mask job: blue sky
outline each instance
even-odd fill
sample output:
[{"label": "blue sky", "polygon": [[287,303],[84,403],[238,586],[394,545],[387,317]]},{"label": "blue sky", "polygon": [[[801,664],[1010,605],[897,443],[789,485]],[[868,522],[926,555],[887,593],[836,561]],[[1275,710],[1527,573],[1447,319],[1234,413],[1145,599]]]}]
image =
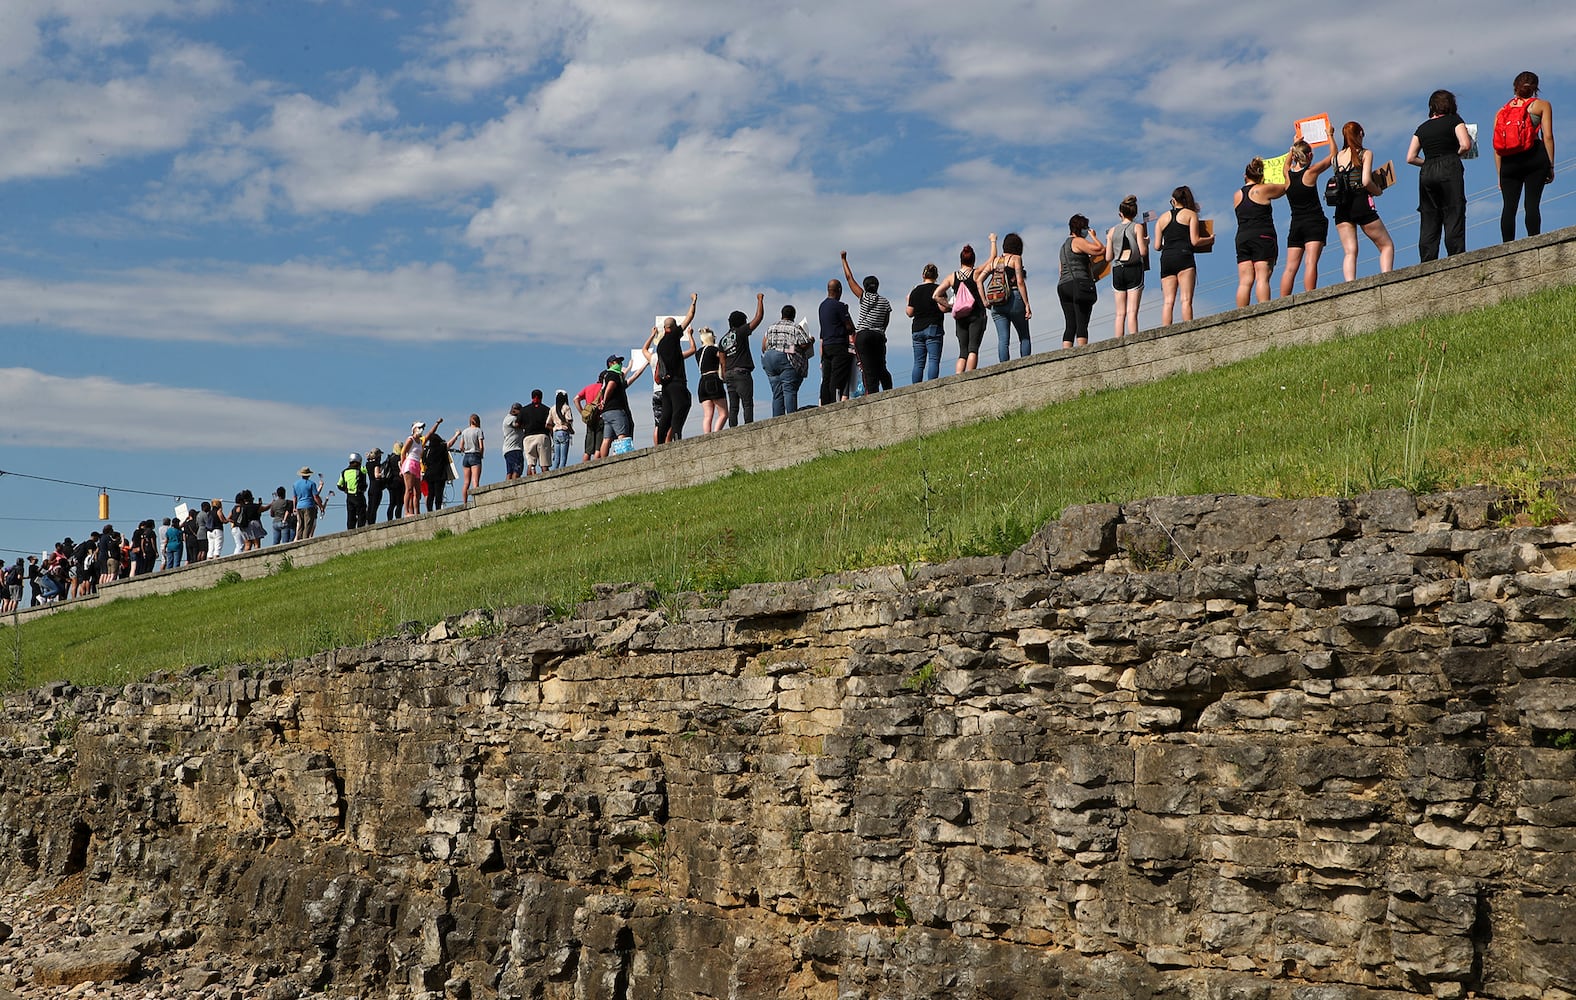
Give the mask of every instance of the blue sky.
[{"label": "blue sky", "polygon": [[[1219,226],[1224,251],[1200,260],[1199,314],[1230,307],[1235,285],[1229,200],[1249,156],[1284,152],[1293,119],[1316,113],[1361,121],[1378,156],[1397,161],[1401,182],[1379,201],[1403,266],[1416,262],[1415,170],[1401,162],[1434,87],[1456,91],[1465,119],[1488,126],[1518,70],[1537,70],[1560,123],[1571,96],[1576,15],[1567,3],[1533,1],[1507,10],[1463,0],[1421,6],[1334,2],[1285,17],[1260,4],[1138,3],[1115,8],[985,0],[964,21],[951,4],[798,5],[488,0],[414,4],[197,0],[8,0],[0,9],[0,208],[7,224],[0,238],[0,470],[0,549],[34,552],[95,525],[96,490],[42,483],[29,475],[109,486],[116,525],[166,514],[174,498],[270,491],[306,463],[334,478],[349,452],[389,446],[418,418],[454,429],[477,411],[493,445],[483,480],[502,478],[496,430],[510,402],[592,381],[605,355],[639,344],[654,314],[680,311],[699,292],[698,323],[717,327],[764,292],[769,318],[787,301],[812,310],[843,251],[899,302],[929,260],[948,268],[961,244],[1016,230],[1025,238],[1037,350],[1059,345],[1054,253],[1075,210],[1106,226],[1126,193],[1158,213],[1173,185],[1187,182]],[[1490,158],[1468,163],[1469,248],[1497,242],[1498,199]],[[1545,230],[1576,224],[1571,158],[1545,194]],[[899,385],[908,381],[907,325],[894,320],[891,355]],[[1158,324],[1158,273],[1151,272],[1142,326]],[[1097,340],[1111,336],[1108,287],[1091,328]],[[1325,254],[1324,284],[1340,279],[1339,253]],[[1366,243],[1361,275],[1377,269]]]}]

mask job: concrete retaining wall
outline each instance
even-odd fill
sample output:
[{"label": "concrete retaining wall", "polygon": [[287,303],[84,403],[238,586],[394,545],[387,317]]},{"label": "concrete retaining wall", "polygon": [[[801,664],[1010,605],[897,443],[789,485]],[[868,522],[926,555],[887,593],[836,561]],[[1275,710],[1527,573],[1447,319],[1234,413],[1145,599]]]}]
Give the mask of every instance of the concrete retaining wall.
[{"label": "concrete retaining wall", "polygon": [[[1464,312],[1549,288],[1576,283],[1576,226],[1564,230],[1246,308],[1069,351],[1050,351],[965,374],[694,438],[524,480],[482,487],[472,505],[277,547],[109,585],[98,596],[23,613],[42,614],[104,600],[212,586],[230,571],[249,579],[265,575],[284,556],[299,568],[338,556],[429,537],[439,530],[466,531],[517,513],[576,508],[618,496],[662,490],[710,481],[736,470],[755,471],[787,467],[830,453],[885,445],[995,417],[1002,412],[1032,410],[1088,392],[1157,380],[1177,373],[1199,371],[1247,359],[1272,348],[1318,343],[1435,316]],[[1040,333],[1041,345],[1055,343],[1055,334]]]}]

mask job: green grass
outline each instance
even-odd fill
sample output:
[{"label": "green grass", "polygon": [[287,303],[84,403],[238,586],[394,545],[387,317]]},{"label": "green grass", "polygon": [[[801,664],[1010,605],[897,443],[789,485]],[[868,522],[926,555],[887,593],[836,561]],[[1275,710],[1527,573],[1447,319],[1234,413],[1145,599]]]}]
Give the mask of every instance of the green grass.
[{"label": "green grass", "polygon": [[[1009,551],[1069,504],[1175,494],[1346,495],[1393,484],[1424,490],[1474,483],[1517,483],[1576,472],[1576,429],[1568,374],[1576,348],[1576,290],[1557,290],[1460,317],[1439,319],[1319,346],[1276,351],[1231,367],[1103,393],[884,448],[834,455],[784,471],[732,475],[709,484],[545,515],[518,516],[479,530],[337,559],[258,580],[203,591],[126,600],[28,622],[21,629],[22,684],[65,678],[80,684],[123,683],[157,670],[282,659],[388,636],[411,619],[425,624],[464,610],[540,602],[564,610],[599,582],[649,582],[663,594],[692,589],[718,591],[746,582],[796,579],[843,569]],[[8,626],[0,639],[0,656],[12,661],[15,637]]]}]

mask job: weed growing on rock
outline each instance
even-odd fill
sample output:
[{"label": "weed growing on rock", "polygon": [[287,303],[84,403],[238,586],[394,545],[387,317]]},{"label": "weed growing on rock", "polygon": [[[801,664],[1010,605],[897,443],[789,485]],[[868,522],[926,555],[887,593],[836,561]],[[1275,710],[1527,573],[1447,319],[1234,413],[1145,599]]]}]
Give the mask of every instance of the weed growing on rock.
[{"label": "weed growing on rock", "polygon": [[938,672],[939,668],[935,661],[931,661],[905,679],[902,685],[907,689],[916,693],[928,693],[934,690],[939,684]]}]

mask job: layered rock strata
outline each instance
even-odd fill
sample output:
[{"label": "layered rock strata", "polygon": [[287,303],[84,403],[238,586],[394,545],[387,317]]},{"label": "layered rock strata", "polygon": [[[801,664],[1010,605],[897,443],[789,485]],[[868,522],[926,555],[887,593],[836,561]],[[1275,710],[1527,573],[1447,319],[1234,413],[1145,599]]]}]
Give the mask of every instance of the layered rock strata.
[{"label": "layered rock strata", "polygon": [[1515,509],[1492,490],[1421,497],[1390,490],[1349,500],[1194,497],[1072,508],[1009,557],[863,572],[713,595],[658,595],[642,587],[611,588],[566,616],[531,607],[446,621],[418,634],[287,664],[203,671],[105,691],[59,685],[9,698],[0,729],[0,879],[13,908],[75,876],[100,914],[120,899],[119,933],[192,927],[202,948],[269,961],[300,988],[330,995],[588,998],[1144,997],[1340,1000],[1397,995],[1564,998],[1576,994],[1576,526],[1501,527]]}]

